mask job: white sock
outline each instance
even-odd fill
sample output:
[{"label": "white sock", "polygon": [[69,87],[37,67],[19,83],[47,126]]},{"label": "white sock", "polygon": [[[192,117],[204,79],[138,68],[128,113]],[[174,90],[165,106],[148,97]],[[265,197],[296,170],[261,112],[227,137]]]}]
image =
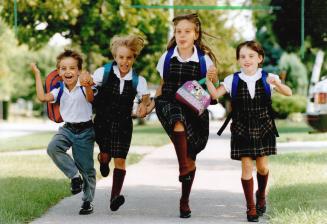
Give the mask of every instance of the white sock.
[{"label": "white sock", "polygon": [[78,178],[80,175],[78,171],[73,177],[72,180],[74,178]]}]

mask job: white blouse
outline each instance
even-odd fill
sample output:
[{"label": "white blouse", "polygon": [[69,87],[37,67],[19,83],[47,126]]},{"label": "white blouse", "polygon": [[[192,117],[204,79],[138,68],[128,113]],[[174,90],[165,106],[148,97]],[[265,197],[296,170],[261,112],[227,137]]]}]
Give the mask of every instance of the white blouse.
[{"label": "white blouse", "polygon": [[[261,74],[262,69],[260,68],[259,67],[255,74],[251,76],[247,75],[245,75],[241,69],[241,73],[239,75],[240,79],[242,79],[247,85],[248,90],[251,97],[251,99],[253,99],[255,95],[255,87],[256,81],[260,79],[262,76],[262,72]],[[232,84],[233,78],[233,74],[232,74],[228,76],[227,76],[222,84],[225,88],[227,92],[231,94]],[[269,73],[268,72],[268,76],[280,80],[279,76],[275,74]],[[271,90],[273,90],[275,86],[270,84],[269,83]]]},{"label": "white blouse", "polygon": [[[197,53],[197,49],[194,45],[193,50],[194,48],[193,53],[191,57],[187,59],[183,59],[180,55],[177,49],[177,46],[176,46],[172,55],[171,58],[176,57],[178,61],[183,63],[191,61],[195,62],[199,62],[199,58]],[[156,68],[159,73],[161,78],[163,78],[163,71],[165,58],[168,52],[166,51],[160,58],[159,60]],[[205,54],[204,59],[205,57],[206,66],[207,70],[213,63],[209,56]]]},{"label": "white blouse", "polygon": [[[116,77],[120,79],[120,93],[121,95],[124,87],[125,80],[132,80],[132,69],[123,77],[121,77],[121,75],[117,65],[114,65],[113,68],[114,73],[116,76]],[[149,89],[148,91],[147,83],[144,77],[140,76],[139,75],[139,80],[137,88],[137,92],[139,96],[141,96],[149,94]],[[101,68],[96,69],[92,77],[93,77],[93,80],[97,87],[102,85],[102,83],[104,72],[104,67],[99,67]]]}]

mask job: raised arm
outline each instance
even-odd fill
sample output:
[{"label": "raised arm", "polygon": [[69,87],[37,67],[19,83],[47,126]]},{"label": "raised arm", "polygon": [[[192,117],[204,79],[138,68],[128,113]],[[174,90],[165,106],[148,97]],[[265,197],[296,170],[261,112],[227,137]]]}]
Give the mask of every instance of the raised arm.
[{"label": "raised arm", "polygon": [[275,86],[275,90],[283,95],[287,96],[291,96],[292,94],[292,90],[286,85],[281,82],[282,81],[273,77],[269,76],[268,78],[267,76],[267,82],[270,84]]},{"label": "raised arm", "polygon": [[31,63],[31,68],[35,78],[36,90],[38,99],[42,102],[47,102],[54,101],[54,96],[50,93],[46,93],[45,95],[42,82],[40,72],[38,68],[35,63]]}]

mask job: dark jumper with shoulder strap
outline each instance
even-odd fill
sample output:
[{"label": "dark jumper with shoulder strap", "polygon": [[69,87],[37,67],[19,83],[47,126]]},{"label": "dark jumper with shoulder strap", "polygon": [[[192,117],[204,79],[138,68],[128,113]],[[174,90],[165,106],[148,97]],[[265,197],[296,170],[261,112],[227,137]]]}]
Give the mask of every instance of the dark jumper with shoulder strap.
[{"label": "dark jumper with shoulder strap", "polygon": [[[217,135],[221,135],[231,119],[235,116],[238,110],[238,107],[235,101],[236,101],[237,92],[238,88],[239,76],[240,72],[237,72],[233,74],[232,88],[231,90],[232,106],[232,110],[228,115],[225,121],[222,126],[217,133]],[[279,135],[275,124],[272,106],[271,103],[271,90],[269,85],[267,82],[268,73],[266,71],[262,70],[262,76],[261,78],[265,93],[266,97],[265,101],[268,108],[269,115],[272,120],[273,124],[273,131],[276,136],[279,137]]]},{"label": "dark jumper with shoulder strap", "polygon": [[[98,88],[98,93],[95,97],[94,104],[95,110],[100,111],[102,112],[97,112],[97,115],[100,115],[106,112],[105,111],[109,110],[110,105],[117,101],[117,99],[113,100],[111,100],[107,98],[109,97],[112,99],[112,94],[108,94],[113,90],[108,88],[113,88],[109,83],[119,78],[113,77],[111,75],[113,72],[113,66],[117,64],[116,63],[115,61],[107,63],[103,66],[104,68],[104,72],[102,81],[102,85]],[[139,77],[137,73],[133,70],[132,71],[132,81],[131,79],[132,88],[134,92],[131,96],[128,97],[123,94],[123,95],[118,94],[120,95],[116,96],[124,100],[125,104],[122,102],[117,102],[117,108],[119,103],[120,104],[119,108],[124,111],[119,112],[125,114],[123,115],[129,116],[130,114],[129,108],[133,106],[133,101],[137,93],[137,88],[139,81]],[[111,111],[112,114],[115,111]],[[133,99],[129,99],[130,97],[133,98]],[[128,85],[129,85],[127,81],[126,83]],[[103,108],[101,109],[98,108]]]}]

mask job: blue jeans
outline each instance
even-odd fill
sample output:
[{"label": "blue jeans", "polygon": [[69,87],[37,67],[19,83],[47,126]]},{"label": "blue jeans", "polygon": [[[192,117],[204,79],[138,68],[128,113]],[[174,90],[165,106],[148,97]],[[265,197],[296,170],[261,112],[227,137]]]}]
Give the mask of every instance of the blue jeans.
[{"label": "blue jeans", "polygon": [[[94,162],[93,158],[94,146],[95,134],[93,128],[86,129],[79,133],[74,133],[69,129],[64,127],[60,127],[58,132],[52,139],[48,146],[47,151],[48,154],[60,170],[70,179],[74,177],[77,173],[79,171],[82,176],[83,180],[83,192],[84,192],[82,200],[91,202],[93,201],[96,183],[96,172],[94,168]],[[72,146],[72,154],[73,158],[66,152]]]}]

